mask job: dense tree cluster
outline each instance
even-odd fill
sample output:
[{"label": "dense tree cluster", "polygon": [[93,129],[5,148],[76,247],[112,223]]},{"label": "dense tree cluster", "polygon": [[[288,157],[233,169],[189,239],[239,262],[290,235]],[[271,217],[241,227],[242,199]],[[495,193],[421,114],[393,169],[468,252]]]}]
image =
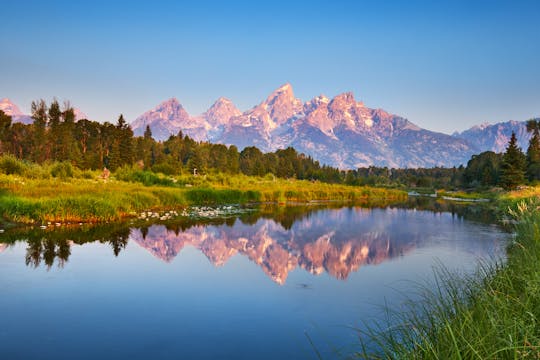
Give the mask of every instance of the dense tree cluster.
[{"label": "dense tree cluster", "polygon": [[75,122],[75,110],[66,102],[62,107],[55,99],[48,107],[44,100],[32,102],[32,124],[12,123],[11,117],[0,111],[0,154],[12,154],[18,158],[39,163],[47,161],[67,161],[82,169],[98,169],[107,168],[113,171],[124,165],[138,164],[142,169],[151,170],[169,175],[185,173],[204,174],[211,171],[228,173],[264,176],[271,173],[277,177],[318,180],[328,182],[342,182],[343,173],[337,169],[321,165],[310,157],[298,153],[292,148],[264,154],[255,147],[248,147],[239,153],[238,147],[204,142],[197,142],[180,132],[163,142],[158,142],[153,139],[149,126],[142,137],[134,137],[133,131],[121,114],[116,124],[96,122],[84,119]]},{"label": "dense tree cluster", "polygon": [[473,156],[466,167],[443,168],[393,169],[374,166],[345,171],[321,164],[309,156],[299,153],[293,148],[281,149],[271,153],[263,153],[256,147],[247,147],[241,151],[234,145],[228,146],[195,141],[181,132],[162,142],[155,141],[148,125],[142,137],[135,137],[129,125],[121,114],[115,124],[107,122],[101,123],[84,119],[76,121],[74,110],[68,102],[61,105],[55,99],[48,106],[42,99],[31,104],[33,124],[12,123],[12,118],[0,110],[0,154],[11,154],[21,159],[37,162],[53,161],[68,162],[82,169],[98,169],[107,168],[113,171],[122,166],[136,164],[142,169],[170,175],[189,173],[203,174],[214,172],[260,176],[272,176],[357,185],[398,186],[432,188],[470,188],[500,186],[511,189],[527,181],[531,182],[540,181],[540,120],[529,120],[526,128],[532,135],[526,155],[518,147],[514,133],[505,154],[496,154],[489,151]]}]

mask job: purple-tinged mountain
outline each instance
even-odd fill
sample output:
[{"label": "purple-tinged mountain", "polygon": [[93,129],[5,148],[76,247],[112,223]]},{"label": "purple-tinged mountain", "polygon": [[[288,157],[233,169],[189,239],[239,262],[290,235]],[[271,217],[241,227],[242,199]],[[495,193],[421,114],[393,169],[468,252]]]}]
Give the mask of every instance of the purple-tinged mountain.
[{"label": "purple-tinged mountain", "polygon": [[207,111],[199,116],[191,117],[176,98],[172,98],[160,104],[155,108],[143,114],[130,124],[136,136],[143,136],[146,126],[150,127],[153,137],[157,140],[166,140],[172,135],[177,135],[180,130],[184,134],[198,141],[208,140],[212,138],[220,136],[225,125],[231,117],[240,115],[241,113],[230,100],[222,97],[217,100]]},{"label": "purple-tinged mountain", "polygon": [[154,139],[165,140],[172,135],[177,135],[180,129],[187,133],[189,129],[198,127],[197,126],[176,98],[171,98],[163,102],[153,109],[144,113],[131,123],[131,126],[136,136],[141,136],[143,135],[147,125],[150,126]]},{"label": "purple-tinged mountain", "polygon": [[[9,99],[5,98],[0,100],[0,110],[5,111],[3,112],[12,117],[12,123],[20,123],[29,124],[33,123],[32,117],[21,112],[18,106]],[[80,110],[74,107],[75,118],[76,120],[87,119],[87,116]]]},{"label": "purple-tinged mountain", "polygon": [[527,132],[526,125],[526,121],[516,121],[512,120],[510,121],[493,124],[484,123],[473,127],[460,133],[458,132],[453,134],[454,137],[463,139],[482,151],[493,151],[497,153],[500,153],[505,151],[511,136],[511,132],[515,132],[519,145],[524,152],[528,147],[528,143],[531,135]]},{"label": "purple-tinged mountain", "polygon": [[17,105],[12,102],[9,98],[5,98],[0,100],[0,109],[6,114],[12,116],[12,122],[17,123],[31,124],[33,121],[31,117],[22,113]]},{"label": "purple-tinged mountain", "polygon": [[372,165],[395,167],[417,167],[452,166],[466,163],[470,156],[479,152],[477,148],[461,138],[422,129],[406,119],[379,109],[370,109],[361,102],[356,101],[352,93],[341,94],[332,99],[322,95],[304,103],[295,97],[290,84],[285,84],[269,95],[267,99],[243,114],[228,100],[221,98],[205,113],[196,117],[190,117],[177,100],[172,99],[160,104],[157,108],[142,115],[133,122],[132,126],[136,135],[142,135],[148,124],[155,139],[164,140],[180,131],[196,140],[235,145],[241,150],[248,146],[256,146],[263,151],[271,151],[292,146],[298,151],[311,156],[322,163],[342,168],[353,168]]},{"label": "purple-tinged mountain", "polygon": [[256,146],[263,151],[272,151],[290,146],[290,136],[288,133],[294,121],[303,116],[303,104],[299,99],[295,98],[290,84],[285,84],[269,95],[267,99],[258,105],[239,116],[232,117],[226,125],[220,138],[211,140],[229,145],[233,144],[242,149],[248,146]]}]

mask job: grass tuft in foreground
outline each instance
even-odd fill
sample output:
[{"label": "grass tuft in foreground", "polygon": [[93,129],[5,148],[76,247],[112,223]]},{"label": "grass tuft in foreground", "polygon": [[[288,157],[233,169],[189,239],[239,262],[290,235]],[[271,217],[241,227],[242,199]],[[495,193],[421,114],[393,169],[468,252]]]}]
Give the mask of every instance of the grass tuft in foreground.
[{"label": "grass tuft in foreground", "polygon": [[[372,328],[362,335],[362,351],[355,356],[368,359],[540,359],[540,199],[534,198],[517,202],[507,211],[517,221],[515,242],[509,247],[507,263],[482,264],[476,276],[463,277],[439,271],[434,291],[424,290],[421,301],[408,304],[398,312],[389,313],[388,322]],[[518,197],[513,195],[513,199],[517,201]]]}]

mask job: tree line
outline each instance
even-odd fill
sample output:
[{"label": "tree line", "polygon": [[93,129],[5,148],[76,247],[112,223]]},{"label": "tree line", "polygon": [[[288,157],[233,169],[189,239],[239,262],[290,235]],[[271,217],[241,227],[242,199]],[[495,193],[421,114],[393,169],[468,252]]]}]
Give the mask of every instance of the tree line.
[{"label": "tree line", "polygon": [[263,176],[270,173],[278,177],[286,178],[309,179],[338,183],[342,181],[342,172],[338,169],[320,164],[312,158],[289,148],[269,153],[262,153],[257,147],[248,147],[240,151],[233,145],[229,146],[196,141],[181,132],[162,142],[155,141],[152,137],[151,129],[147,126],[143,136],[135,137],[129,125],[121,114],[115,124],[108,122],[101,123],[84,119],[76,121],[73,107],[67,102],[61,106],[56,99],[48,105],[42,100],[31,102],[33,124],[13,123],[11,117],[0,110],[0,154],[10,154],[20,159],[40,163],[49,161],[68,162],[81,169],[101,169],[106,168],[113,171],[123,166],[137,165],[142,169],[172,175],[187,173],[205,174],[209,172],[217,172]]},{"label": "tree line", "polygon": [[172,175],[215,172],[261,176],[271,174],[277,177],[316,180],[332,183],[343,183],[351,185],[366,185],[438,188],[471,188],[501,186],[511,189],[523,184],[540,180],[540,120],[528,120],[527,129],[532,134],[526,154],[518,147],[514,133],[504,154],[497,154],[489,151],[473,156],[465,167],[442,168],[394,169],[374,166],[345,171],[324,165],[290,147],[265,154],[255,146],[247,147],[241,151],[234,145],[229,146],[196,141],[181,132],[162,142],[155,141],[152,136],[151,129],[147,126],[143,136],[135,137],[131,128],[121,114],[115,124],[108,122],[101,123],[84,119],[76,121],[74,109],[67,101],[62,106],[54,99],[48,106],[44,100],[31,102],[33,124],[13,123],[11,117],[0,110],[0,154],[10,154],[20,159],[41,163],[48,161],[68,162],[82,169],[109,169],[113,171],[123,166],[138,165],[141,169]]},{"label": "tree line", "polygon": [[357,185],[404,185],[408,187],[441,188],[461,188],[472,189],[487,188],[499,186],[510,190],[526,184],[534,184],[540,181],[540,120],[532,119],[527,122],[527,131],[532,134],[525,154],[517,144],[517,138],[513,131],[505,153],[499,154],[491,151],[487,151],[471,157],[466,166],[447,168],[438,167],[432,168],[404,169],[394,169],[374,167],[361,168],[347,172],[345,179],[346,183]]}]

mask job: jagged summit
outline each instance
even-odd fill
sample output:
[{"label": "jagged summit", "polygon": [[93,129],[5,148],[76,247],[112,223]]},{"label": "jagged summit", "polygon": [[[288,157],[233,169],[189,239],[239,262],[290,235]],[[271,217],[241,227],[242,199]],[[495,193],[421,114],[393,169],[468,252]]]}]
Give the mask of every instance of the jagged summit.
[{"label": "jagged summit", "polygon": [[[353,168],[373,165],[393,167],[413,167],[458,166],[467,162],[472,155],[488,150],[499,152],[504,151],[512,130],[516,133],[520,146],[525,150],[530,137],[524,121],[510,121],[491,125],[484,123],[452,136],[423,129],[403,117],[392,114],[380,108],[369,108],[355,98],[353,92],[344,92],[331,98],[321,94],[304,103],[295,96],[291,84],[287,83],[272,91],[264,101],[244,112],[240,111],[230,99],[219,97],[207,111],[197,116],[191,116],[176,97],[171,97],[140,116],[131,123],[135,135],[141,136],[149,125],[155,140],[165,140],[181,131],[198,141],[207,141],[237,146],[241,150],[248,146],[256,146],[263,151],[273,151],[290,146],[322,163],[341,168]],[[12,117],[13,122],[32,123],[32,118],[24,113],[7,97],[0,100],[0,109]],[[80,110],[75,109],[76,119],[87,118]]]},{"label": "jagged summit", "polygon": [[236,107],[232,101],[224,97],[219,97],[213,104],[202,116],[212,127],[215,127],[227,124],[231,118],[237,116],[241,115],[241,111]]},{"label": "jagged summit", "polygon": [[270,93],[265,100],[243,113],[228,99],[220,98],[203,114],[191,117],[175,98],[167,100],[154,109],[140,116],[132,124],[135,134],[142,135],[146,126],[150,125],[154,138],[164,140],[180,131],[199,141],[207,141],[236,146],[240,149],[250,146],[256,146],[266,152],[290,146],[326,164],[343,168],[354,168],[362,166],[375,165],[394,167],[408,167],[451,166],[465,163],[477,150],[463,139],[422,129],[406,119],[379,109],[371,109],[356,99],[352,92],[345,92],[332,98],[320,95],[304,103],[295,96],[291,83],[285,83]]}]

